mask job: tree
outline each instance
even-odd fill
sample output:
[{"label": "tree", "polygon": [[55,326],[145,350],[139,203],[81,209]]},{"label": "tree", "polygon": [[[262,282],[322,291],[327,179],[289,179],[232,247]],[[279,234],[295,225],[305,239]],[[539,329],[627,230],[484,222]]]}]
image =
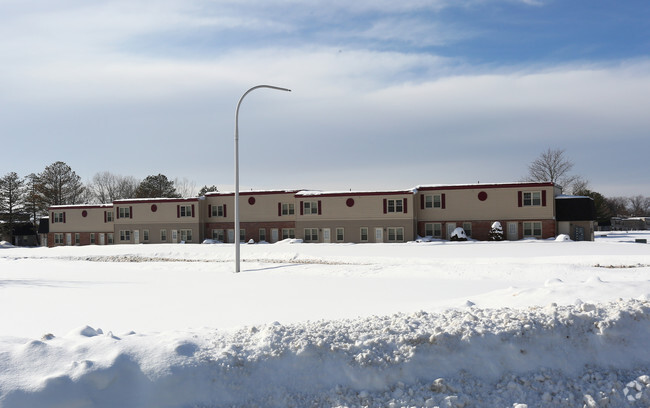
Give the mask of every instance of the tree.
[{"label": "tree", "polygon": [[80,177],[64,162],[58,161],[46,167],[44,171],[38,175],[39,183],[39,191],[46,206],[73,204],[79,204],[82,200],[85,189]]},{"label": "tree", "polygon": [[206,193],[211,192],[217,192],[218,190],[217,186],[215,185],[213,185],[209,187],[206,185],[204,185],[199,191],[197,195],[198,196],[204,196]]},{"label": "tree", "polygon": [[177,193],[182,197],[190,197],[194,196],[194,192],[196,191],[196,187],[194,182],[190,181],[186,178],[180,179],[175,177],[174,183]]},{"label": "tree", "polygon": [[159,174],[155,176],[151,175],[146,177],[139,185],[136,191],[136,198],[158,198],[162,197],[173,198],[180,198],[180,194],[178,194],[174,186],[174,182],[169,180],[165,175]]},{"label": "tree", "polygon": [[611,218],[613,215],[605,197],[601,194],[597,192],[589,190],[585,188],[586,189],[575,191],[574,194],[577,195],[589,197],[593,199],[596,213],[596,217],[597,221],[600,225],[609,225]]},{"label": "tree", "polygon": [[43,198],[40,193],[39,190],[40,181],[38,175],[31,173],[25,177],[24,211],[30,214],[34,225],[39,215],[46,213],[47,209],[44,202]]},{"label": "tree", "polygon": [[488,233],[488,240],[493,241],[500,241],[504,240],[504,235],[502,226],[500,222],[496,221],[491,225],[491,227]]},{"label": "tree", "polygon": [[627,207],[629,199],[625,197],[616,196],[618,197],[609,197],[605,199],[607,207],[608,207],[609,211],[612,216],[625,216],[629,214]]},{"label": "tree", "polygon": [[23,187],[24,183],[15,172],[11,172],[0,178],[0,212],[5,222],[3,226],[12,243],[13,241],[13,230],[17,220],[17,216],[22,208],[22,204],[24,192]]},{"label": "tree", "polygon": [[564,149],[551,149],[549,148],[530,164],[528,168],[529,172],[526,181],[541,182],[551,182],[560,186],[564,189],[569,190],[570,185],[576,181],[579,177],[570,175],[570,171],[573,167],[573,163],[566,158]]},{"label": "tree", "polygon": [[139,183],[134,177],[117,175],[116,175],[104,170],[104,172],[96,173],[88,187],[94,199],[98,202],[103,204],[107,203],[111,203],[116,200],[121,199],[134,198]]},{"label": "tree", "polygon": [[634,216],[641,216],[650,215],[650,210],[649,212],[650,204],[650,198],[645,197],[641,195],[630,197],[628,202],[630,206],[629,209],[629,213]]}]

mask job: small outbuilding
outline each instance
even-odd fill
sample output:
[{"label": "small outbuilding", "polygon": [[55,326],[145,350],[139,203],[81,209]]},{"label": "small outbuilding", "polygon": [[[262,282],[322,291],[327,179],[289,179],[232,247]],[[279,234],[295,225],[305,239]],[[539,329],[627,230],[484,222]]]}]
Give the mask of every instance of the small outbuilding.
[{"label": "small outbuilding", "polygon": [[556,217],[558,234],[566,234],[574,241],[594,241],[594,226],[596,218],[596,212],[594,200],[590,197],[584,196],[578,196],[560,195],[555,197],[556,209]]}]

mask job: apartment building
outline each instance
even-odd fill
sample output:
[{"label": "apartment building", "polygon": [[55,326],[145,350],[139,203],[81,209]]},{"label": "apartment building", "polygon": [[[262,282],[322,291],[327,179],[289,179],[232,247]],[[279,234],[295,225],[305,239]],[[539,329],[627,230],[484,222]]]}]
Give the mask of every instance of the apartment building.
[{"label": "apartment building", "polygon": [[[490,227],[496,220],[502,223],[507,240],[530,238],[546,239],[557,236],[560,224],[562,231],[572,231],[572,238],[593,240],[593,202],[580,197],[580,206],[572,197],[562,196],[560,189],[551,183],[498,183],[458,185],[425,185],[406,190],[325,192],[305,190],[276,190],[239,192],[240,238],[241,242],[275,242],[289,238],[298,238],[310,243],[369,243],[404,242],[427,236],[437,239],[448,239],[455,228],[462,227],[470,238],[487,241]],[[47,246],[62,245],[168,243],[199,243],[207,238],[226,243],[234,243],[234,192],[212,192],[203,197],[116,200],[113,204],[97,205],[55,206],[50,208],[50,227]],[[557,200],[563,200],[560,209],[570,205],[573,211],[561,211],[561,221],[557,219]]]}]

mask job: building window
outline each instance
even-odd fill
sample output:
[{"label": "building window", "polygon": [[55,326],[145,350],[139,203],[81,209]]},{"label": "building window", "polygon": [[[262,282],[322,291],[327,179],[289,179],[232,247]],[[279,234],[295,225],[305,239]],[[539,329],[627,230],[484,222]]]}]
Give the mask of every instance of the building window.
[{"label": "building window", "polygon": [[75,233],[75,245],[79,245],[80,243],[80,235],[79,233]]},{"label": "building window", "polygon": [[130,211],[129,207],[120,207],[119,210],[119,218],[130,218]]},{"label": "building window", "polygon": [[246,239],[246,230],[244,229],[240,229],[240,242],[244,242]]},{"label": "building window", "polygon": [[404,228],[402,227],[389,227],[388,230],[388,241],[391,242],[400,242],[404,240]]},{"label": "building window", "polygon": [[304,238],[305,242],[317,242],[318,240],[318,229],[316,228],[305,228],[304,231]]},{"label": "building window", "polygon": [[523,206],[541,206],[542,202],[541,196],[541,192],[540,191],[537,191],[533,192],[523,192]]},{"label": "building window", "polygon": [[192,215],[192,209],[191,205],[180,205],[179,210],[180,217],[191,217]]},{"label": "building window", "polygon": [[260,228],[259,231],[259,242],[266,241],[266,229],[264,228]]},{"label": "building window", "polygon": [[294,215],[295,212],[294,205],[293,203],[283,203],[282,205],[282,209],[281,213],[283,216],[286,215]]},{"label": "building window", "polygon": [[55,233],[54,236],[54,244],[57,245],[63,245],[63,234],[61,233]]},{"label": "building window", "polygon": [[213,205],[211,208],[211,216],[214,217],[223,217],[224,215],[224,206],[222,205]]},{"label": "building window", "polygon": [[180,237],[181,241],[187,242],[191,242],[192,240],[192,229],[181,229],[180,232]]},{"label": "building window", "polygon": [[107,211],[106,214],[106,221],[108,222],[112,222],[113,220],[113,212],[111,211]]},{"label": "building window", "polygon": [[387,212],[390,213],[402,213],[403,211],[403,202],[405,202],[401,199],[388,199],[387,202]]},{"label": "building window", "polygon": [[161,242],[166,242],[167,240],[167,233],[166,229],[161,229],[160,232],[160,238]]},{"label": "building window", "polygon": [[95,244],[95,233],[90,233],[90,244]]},{"label": "building window", "polygon": [[526,237],[537,237],[541,238],[542,234],[542,223],[540,222],[524,222],[523,225],[523,236]]},{"label": "building window", "polygon": [[442,227],[441,223],[428,223],[426,224],[425,225],[425,236],[430,236],[436,238],[441,238],[442,236]]},{"label": "building window", "polygon": [[435,208],[442,208],[442,202],[441,195],[437,194],[439,195],[429,195],[425,196],[424,204],[424,208],[426,209]]},{"label": "building window", "polygon": [[471,222],[464,222],[463,225],[463,229],[465,232],[467,237],[471,237],[472,233],[472,226]]},{"label": "building window", "polygon": [[295,238],[295,229],[291,228],[283,228],[282,231],[282,239],[291,239]]},{"label": "building window", "polygon": [[143,241],[149,241],[149,230],[143,230]]},{"label": "building window", "polygon": [[365,242],[369,241],[368,240],[368,227],[361,227],[360,232],[360,241]]},{"label": "building window", "polygon": [[303,210],[304,214],[318,214],[318,202],[316,201],[305,201],[303,204]]},{"label": "building window", "polygon": [[107,243],[109,244],[113,244],[114,242],[114,238],[113,233],[107,233]]},{"label": "building window", "polygon": [[224,230],[220,229],[212,229],[212,239],[217,241],[224,242]]},{"label": "building window", "polygon": [[53,223],[63,223],[64,221],[64,213],[62,212],[54,212],[53,214],[54,218],[53,219]]},{"label": "building window", "polygon": [[120,230],[120,241],[130,241],[130,230]]},{"label": "building window", "polygon": [[344,228],[340,227],[336,228],[336,241],[339,242],[343,242],[344,240]]}]

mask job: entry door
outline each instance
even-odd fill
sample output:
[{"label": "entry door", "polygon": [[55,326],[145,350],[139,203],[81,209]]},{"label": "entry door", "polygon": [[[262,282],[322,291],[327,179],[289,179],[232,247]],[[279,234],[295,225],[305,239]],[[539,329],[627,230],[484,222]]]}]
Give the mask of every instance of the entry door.
[{"label": "entry door", "polygon": [[229,243],[233,243],[235,242],[234,233],[234,229],[230,229],[227,231],[228,235],[228,241]]},{"label": "entry door", "polygon": [[375,242],[379,243],[383,243],[383,229],[381,228],[375,228]]},{"label": "entry door", "polygon": [[276,227],[276,229],[271,229],[271,242],[274,243],[278,241],[279,239],[279,231]]},{"label": "entry door", "polygon": [[99,241],[100,245],[105,245],[105,234],[101,233],[99,235]]},{"label": "entry door", "polygon": [[135,244],[139,244],[139,230],[134,230],[133,233],[134,238],[134,242]]},{"label": "entry door", "polygon": [[172,243],[177,243],[178,241],[178,232],[177,230],[173,230],[171,231],[172,237]]},{"label": "entry door", "polygon": [[518,223],[516,222],[508,222],[507,225],[507,239],[510,240],[518,240]]},{"label": "entry door", "polygon": [[72,244],[72,240],[71,233],[66,233],[66,244],[67,246],[71,246]]},{"label": "entry door", "polygon": [[331,243],[330,230],[329,228],[323,228],[323,242],[326,243]]},{"label": "entry door", "polygon": [[446,239],[450,239],[453,232],[456,228],[456,223],[447,223],[446,226],[446,233],[447,231]]}]

